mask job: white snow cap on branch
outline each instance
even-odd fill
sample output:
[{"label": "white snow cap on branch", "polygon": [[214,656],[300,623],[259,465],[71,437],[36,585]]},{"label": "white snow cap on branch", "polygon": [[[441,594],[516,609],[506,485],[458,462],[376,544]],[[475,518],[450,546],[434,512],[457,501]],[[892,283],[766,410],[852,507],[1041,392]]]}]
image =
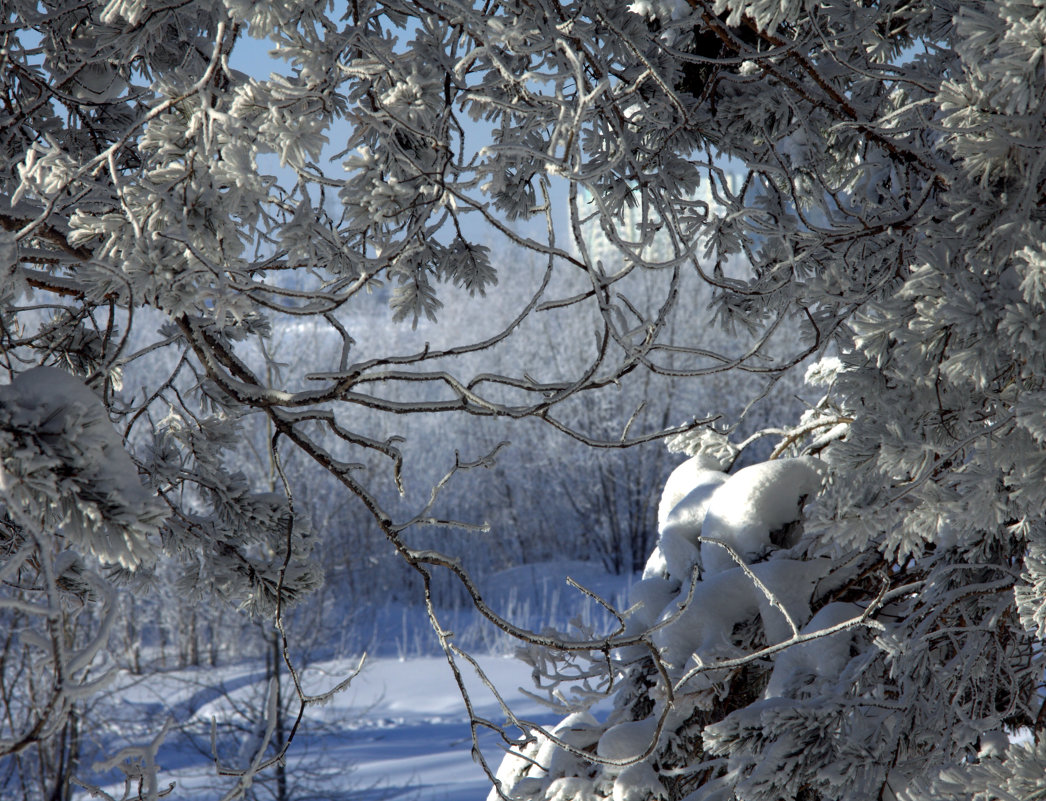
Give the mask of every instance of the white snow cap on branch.
[{"label": "white snow cap on branch", "polygon": [[[772,546],[787,547],[799,539],[781,530],[799,519],[803,503],[819,491],[822,480],[822,467],[817,459],[808,457],[771,461],[746,467],[732,476],[712,495],[702,528],[702,556],[704,572],[712,574],[735,567],[737,563],[733,555],[725,548],[713,546],[710,541],[722,543],[732,549],[747,562],[768,553]],[[773,542],[779,532],[782,538],[780,542]]]},{"label": "white snow cap on branch", "polygon": [[0,387],[0,498],[19,524],[57,529],[77,548],[107,563],[133,569],[156,555],[148,537],[156,533],[164,511],[153,493],[143,486],[136,467],[108,416],[100,398],[76,377],[56,367],[36,367],[18,375],[10,384]]}]

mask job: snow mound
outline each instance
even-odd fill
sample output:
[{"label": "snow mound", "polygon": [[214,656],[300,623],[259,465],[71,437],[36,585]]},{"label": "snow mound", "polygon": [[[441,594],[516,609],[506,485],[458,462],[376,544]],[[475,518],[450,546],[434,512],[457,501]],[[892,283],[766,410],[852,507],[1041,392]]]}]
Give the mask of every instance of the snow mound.
[{"label": "snow mound", "polygon": [[744,561],[749,562],[765,554],[775,545],[787,547],[793,544],[792,536],[775,543],[772,536],[799,519],[803,501],[818,492],[822,482],[822,467],[812,456],[766,462],[747,467],[732,476],[714,493],[702,526],[702,562],[705,573],[714,573],[734,567],[737,561],[726,548],[715,546],[712,542],[722,543],[735,551]]},{"label": "snow mound", "polygon": [[[747,467],[730,476],[714,468],[707,454],[698,454],[675,469],[665,484],[658,511],[658,541],[641,581],[632,587],[625,636],[645,635],[645,641],[618,648],[612,654],[622,670],[612,710],[601,724],[587,719],[577,745],[586,750],[594,742],[601,766],[556,752],[550,739],[532,743],[503,761],[498,777],[507,796],[517,799],[647,801],[668,797],[668,774],[660,775],[658,765],[676,758],[672,745],[682,729],[701,730],[693,711],[713,708],[737,673],[737,663],[720,667],[728,661],[859,616],[860,610],[850,604],[830,604],[813,616],[814,597],[831,566],[828,558],[805,558],[801,548],[803,504],[821,489],[823,465],[813,457],[783,459]],[[829,680],[843,671],[849,657],[852,634],[846,631],[792,646],[775,655],[768,686],[755,685],[756,705],[769,714],[808,685]],[[670,710],[651,756],[630,766],[652,746],[663,708],[664,688],[654,677],[658,670],[673,686],[677,706]],[[712,794],[727,790],[713,782],[705,787]],[[661,663],[656,669],[650,655],[655,648]]]},{"label": "snow mound", "polygon": [[716,573],[696,583],[688,603],[679,610],[688,593],[680,591],[677,602],[666,607],[661,618],[662,627],[652,637],[667,665],[675,669],[678,677],[688,666],[707,665],[719,659],[741,656],[742,651],[731,642],[735,627],[756,616],[762,623],[767,644],[774,644],[788,639],[793,633],[788,618],[800,628],[809,616],[809,601],[816,584],[826,569],[822,560],[810,561],[778,559],[750,566],[750,574],[739,567]]},{"label": "snow mound", "polygon": [[624,769],[614,781],[613,794],[613,801],[647,801],[668,798],[668,794],[660,780],[657,773],[648,762],[640,762]]},{"label": "snow mound", "polygon": [[657,729],[657,719],[652,717],[638,721],[627,721],[616,725],[608,729],[599,740],[597,752],[600,757],[613,760],[625,760],[636,759],[649,748]]},{"label": "snow mound", "polygon": [[[717,471],[703,470],[691,477],[691,489],[682,499],[678,500],[660,523],[658,545],[650,564],[650,575],[667,575],[686,582],[693,567],[700,564],[698,542],[709,506],[718,489],[728,480],[726,474]],[[644,578],[649,576],[644,570]]]},{"label": "snow mound", "polygon": [[721,483],[726,480],[726,475],[719,468],[720,462],[707,454],[698,454],[685,461],[675,468],[666,481],[658,507],[658,530],[662,528],[673,509],[694,490],[709,483]]},{"label": "snow mound", "polygon": [[[805,687],[817,685],[824,679],[838,676],[850,659],[850,650],[855,632],[851,630],[845,630],[800,644],[786,650],[777,657],[764,694],[768,698],[783,696],[795,696]],[[865,609],[853,603],[835,602],[827,605],[818,611],[802,629],[803,634],[814,633],[859,617]]]}]

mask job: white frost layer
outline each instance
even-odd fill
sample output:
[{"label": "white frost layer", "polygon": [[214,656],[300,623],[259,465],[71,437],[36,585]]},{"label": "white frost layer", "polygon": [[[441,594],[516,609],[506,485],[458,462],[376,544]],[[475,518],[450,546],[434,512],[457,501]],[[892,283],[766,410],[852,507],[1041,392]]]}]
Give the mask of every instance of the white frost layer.
[{"label": "white frost layer", "polygon": [[92,465],[104,473],[110,487],[128,504],[140,503],[151,498],[151,494],[140,482],[138,471],[123,445],[122,439],[109,420],[100,398],[79,379],[60,369],[51,367],[36,367],[17,375],[10,385],[0,387],[0,405],[13,409],[19,407],[27,414],[34,413],[41,418],[52,418],[51,423],[56,428],[68,418],[78,418],[85,438],[99,451],[100,459]]},{"label": "white frost layer", "polygon": [[[770,533],[799,518],[802,499],[817,493],[821,486],[822,470],[819,460],[808,457],[765,462],[747,467],[732,476],[714,493],[704,520],[701,538],[724,543],[731,547],[747,562],[764,554],[771,548]],[[702,566],[707,575],[733,568],[737,563],[725,548],[704,541],[701,550]]]},{"label": "white frost layer", "polygon": [[32,455],[32,449],[24,447],[11,455],[18,463],[18,478],[0,468],[0,492],[15,492],[14,482],[58,469],[72,476],[68,500],[75,504],[76,515],[65,514],[64,533],[104,561],[132,568],[154,555],[146,536],[154,531],[162,511],[151,492],[141,483],[136,466],[124,447],[122,439],[111,423],[101,399],[78,378],[58,368],[37,367],[18,374],[9,385],[0,386],[0,407],[8,425],[14,430],[36,433],[39,438],[50,441],[47,454]]}]

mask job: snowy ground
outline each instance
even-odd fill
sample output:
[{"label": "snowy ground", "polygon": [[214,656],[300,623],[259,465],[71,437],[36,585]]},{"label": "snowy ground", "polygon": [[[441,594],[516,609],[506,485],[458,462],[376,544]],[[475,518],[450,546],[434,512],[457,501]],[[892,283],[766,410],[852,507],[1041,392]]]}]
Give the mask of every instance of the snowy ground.
[{"label": "snowy ground", "polygon": [[[463,703],[445,658],[419,657],[410,659],[384,658],[369,660],[350,687],[323,706],[312,707],[291,748],[287,769],[294,798],[349,798],[365,801],[413,799],[420,801],[478,801],[486,797],[490,784],[471,756],[472,745]],[[221,798],[235,783],[235,779],[217,776],[207,731],[213,717],[218,723],[217,751],[227,765],[240,764],[257,743],[261,728],[256,718],[263,706],[265,679],[259,665],[251,665],[175,671],[137,683],[128,677],[94,709],[107,725],[93,729],[89,738],[98,746],[118,744],[121,733],[138,728],[142,743],[162,727],[165,717],[180,721],[167,736],[158,754],[161,787],[175,782],[173,797],[205,801]],[[529,683],[529,667],[511,657],[488,655],[477,660],[518,714],[550,724],[556,717],[516,689]],[[315,666],[306,676],[315,691],[350,674],[355,666],[351,660],[334,660]],[[473,675],[466,678],[478,713],[499,722],[505,720],[495,699]],[[271,798],[271,771],[253,788],[259,798]],[[484,750],[495,770],[501,754],[492,739],[485,739]],[[113,781],[119,774],[112,770],[102,789],[119,799],[123,788]]]},{"label": "snowy ground", "polygon": [[[466,724],[463,704],[445,660],[432,657],[401,662],[382,660],[362,675],[351,693],[355,698],[354,707],[372,706],[365,725],[342,751],[347,762],[355,766],[353,781],[357,788],[373,788],[366,798],[411,798],[454,801],[478,801],[485,798],[490,788],[484,772],[471,758],[472,741]],[[516,689],[529,684],[529,667],[509,657],[481,657],[479,662],[498,687],[504,690],[517,714],[551,723],[556,719],[531,699],[523,697]],[[470,681],[479,714],[500,721],[505,720],[492,696],[475,681]],[[496,771],[500,751],[488,740],[484,751]]]},{"label": "snowy ground", "polygon": [[[490,789],[488,778],[472,757],[472,744],[464,704],[444,655],[433,655],[435,640],[422,609],[373,608],[353,624],[360,643],[376,652],[348,688],[323,705],[310,706],[289,753],[287,767],[289,798],[331,801],[482,801]],[[126,746],[145,746],[170,719],[171,726],[158,752],[160,790],[174,782],[171,798],[216,801],[235,787],[236,777],[218,775],[213,752],[225,767],[244,767],[257,750],[263,728],[267,682],[263,658],[215,667],[175,670],[136,677],[122,673],[107,690],[94,697],[84,717],[87,731],[83,769]],[[632,578],[610,576],[591,563],[563,562],[515,568],[488,578],[485,592],[491,603],[518,624],[540,630],[549,625],[568,629],[567,615],[598,629],[607,613],[566,583],[567,575],[620,606],[625,604]],[[530,667],[506,654],[512,650],[506,638],[485,636],[476,620],[463,612],[445,618],[458,634],[456,641],[466,646],[517,716],[552,725],[561,717],[519,690],[531,687]],[[348,657],[311,663],[303,676],[307,694],[323,693],[353,673],[359,659]],[[477,714],[499,724],[506,720],[499,703],[464,661],[460,664]],[[114,769],[92,775],[81,769],[80,775],[117,799],[125,797],[121,773]],[[274,779],[270,769],[249,789],[248,798],[273,799]],[[482,751],[495,771],[503,752],[489,732],[481,741]],[[284,698],[294,691],[284,674]],[[82,790],[73,797],[86,801],[91,795]],[[211,740],[211,720],[216,724],[213,748]]]}]

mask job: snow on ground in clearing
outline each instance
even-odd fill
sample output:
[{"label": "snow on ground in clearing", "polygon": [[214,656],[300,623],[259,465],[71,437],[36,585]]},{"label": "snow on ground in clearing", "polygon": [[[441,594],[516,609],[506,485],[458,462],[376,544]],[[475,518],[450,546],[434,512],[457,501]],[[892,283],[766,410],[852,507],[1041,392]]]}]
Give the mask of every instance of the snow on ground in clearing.
[{"label": "snow on ground in clearing", "polygon": [[[288,756],[288,777],[303,796],[335,799],[350,796],[356,801],[481,801],[491,789],[485,774],[471,756],[472,745],[465,709],[445,658],[420,657],[411,659],[382,658],[370,660],[348,689],[323,706],[312,706]],[[158,732],[168,714],[178,723],[159,751],[160,788],[176,781],[173,797],[205,801],[219,798],[234,785],[229,778],[216,776],[209,744],[210,717],[230,722],[230,699],[241,707],[259,708],[265,684],[262,664],[250,663],[213,669],[199,668],[167,672],[142,681],[123,675],[96,718],[106,722],[89,735],[110,755],[127,742],[118,736],[134,721],[146,724],[137,742],[142,745]],[[483,655],[476,659],[519,716],[551,724],[559,718],[517,690],[530,682],[529,666],[510,657]],[[307,692],[322,692],[350,674],[356,662],[345,659],[319,663],[305,674]],[[248,751],[261,728],[257,720],[251,726],[241,717],[236,735],[219,734],[219,750],[230,762]],[[505,721],[499,705],[466,664],[462,666],[477,714],[497,722]],[[488,735],[480,742],[493,771],[497,769],[503,753]],[[106,774],[104,790],[120,798],[117,772]],[[85,801],[89,796],[82,791],[73,797]],[[259,782],[272,782],[271,774],[261,776]]]},{"label": "snow on ground in clearing", "polygon": [[[286,760],[290,797],[345,801],[474,801],[486,798],[491,785],[479,764],[474,762],[465,708],[444,655],[431,652],[436,641],[423,609],[395,605],[364,609],[343,622],[347,631],[330,628],[334,642],[321,649],[302,676],[307,694],[324,693],[352,674],[357,658],[330,658],[333,653],[354,653],[345,643],[360,643],[373,653],[350,687],[327,703],[310,707]],[[235,779],[217,775],[210,743],[211,719],[216,720],[218,754],[224,766],[243,767],[258,746],[266,694],[265,660],[257,656],[226,665],[161,671],[139,678],[122,672],[101,697],[93,698],[84,722],[89,729],[80,778],[96,784],[117,799],[124,795],[119,771],[91,775],[90,765],[130,745],[143,746],[153,739],[169,718],[174,723],[158,753],[160,790],[176,782],[172,798],[215,801],[235,787]],[[635,576],[610,576],[596,563],[562,561],[516,567],[488,576],[481,582],[485,598],[511,621],[538,631],[550,625],[577,634],[568,617],[596,630],[608,630],[616,622],[598,603],[567,583],[567,577],[623,609]],[[552,727],[562,716],[519,691],[532,686],[529,665],[505,655],[516,645],[469,609],[440,610],[443,624],[455,632],[455,642],[473,655],[517,716]],[[477,715],[500,725],[507,717],[466,661],[459,662]],[[496,772],[505,753],[494,736],[484,731],[479,742],[491,769]],[[273,779],[272,771],[262,774],[248,798],[272,798]],[[283,673],[284,698],[293,691],[289,677]],[[89,793],[78,789],[75,801],[88,801]]]},{"label": "snow on ground in clearing", "polygon": [[[373,787],[374,798],[410,798],[457,801],[486,799],[490,782],[471,756],[472,745],[461,699],[445,659],[433,657],[399,662],[385,659],[360,675],[348,692],[353,708],[370,708],[366,718],[388,726],[372,729],[345,749],[346,762],[356,765],[352,781],[359,788]],[[530,668],[511,657],[479,657],[480,665],[518,715],[552,724],[559,718],[531,699],[524,698],[517,688],[530,686]],[[478,714],[501,723],[505,717],[495,699],[470,670],[465,676]],[[497,770],[503,752],[488,738],[483,749],[492,770]]]}]

